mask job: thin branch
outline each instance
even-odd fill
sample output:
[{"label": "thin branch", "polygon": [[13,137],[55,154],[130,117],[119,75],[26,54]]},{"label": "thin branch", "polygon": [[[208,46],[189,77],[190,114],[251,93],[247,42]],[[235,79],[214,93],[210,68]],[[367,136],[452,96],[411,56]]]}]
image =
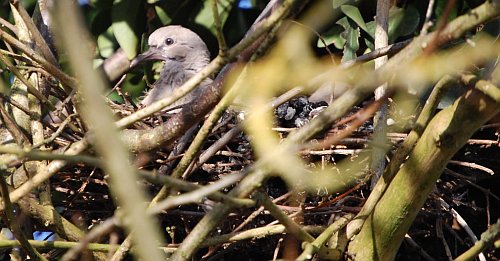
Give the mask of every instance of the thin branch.
[{"label": "thin branch", "polygon": [[241,91],[244,86],[243,82],[246,80],[248,66],[254,62],[258,58],[259,54],[264,52],[264,50],[268,49],[275,34],[280,27],[278,23],[266,36],[255,53],[251,58],[249,63],[244,67],[237,80],[229,90],[222,98],[220,102],[216,105],[191,144],[185,154],[172,174],[172,177],[181,177],[186,178],[189,176],[187,172],[188,168],[193,162],[196,156],[200,151],[203,144],[226,109],[231,105],[233,101]]},{"label": "thin branch", "polygon": [[106,86],[105,80],[92,67],[92,51],[80,48],[80,43],[85,41],[86,30],[84,31],[83,17],[75,2],[67,1],[61,1],[54,4],[54,17],[57,25],[56,32],[61,44],[69,54],[69,61],[72,68],[79,77],[79,89],[82,99],[81,110],[82,116],[88,126],[101,126],[100,130],[93,132],[95,139],[94,144],[98,152],[103,158],[103,169],[110,175],[109,186],[111,191],[117,199],[117,203],[121,206],[129,222],[125,223],[134,239],[137,246],[137,255],[140,259],[149,260],[160,260],[165,257],[155,246],[162,241],[159,235],[159,231],[155,228],[155,221],[150,217],[146,215],[146,208],[142,202],[148,201],[145,192],[139,189],[137,185],[133,167],[129,160],[130,155],[122,142],[111,111],[102,97]]},{"label": "thin branch", "polygon": [[[243,131],[243,126],[240,122],[238,125],[225,134],[200,155],[195,167],[192,169],[196,169],[200,167],[213,156],[222,148],[234,138]],[[300,94],[304,89],[300,87],[296,87],[279,96],[279,97],[270,102],[269,105],[270,108],[275,108],[296,96]],[[185,178],[189,175],[185,172],[182,177]]]},{"label": "thin branch", "polygon": [[[464,230],[465,230],[474,243],[478,242],[477,236],[474,233],[467,223],[463,218],[454,208],[450,207],[448,203],[441,198],[439,198],[440,203],[442,204],[444,208],[450,211],[453,216]],[[480,261],[486,261],[486,258],[483,253],[478,253],[478,257]]]},{"label": "thin branch", "polygon": [[8,21],[0,17],[0,24],[1,26],[0,30],[4,30],[4,27],[8,29],[16,35],[18,34],[18,29],[12,24]]},{"label": "thin branch", "polygon": [[3,54],[0,53],[0,61],[2,61],[9,69],[23,84],[27,86],[29,92],[46,105],[51,110],[55,110],[55,106],[42,94],[41,94],[39,90],[33,86],[33,84],[26,79],[18,70],[15,66],[12,65],[9,60],[5,58]]},{"label": "thin branch", "polygon": [[[74,247],[79,244],[79,242],[57,241],[46,241],[32,240],[28,240],[28,242],[33,248],[38,249],[59,249],[66,250]],[[106,252],[116,250],[118,247],[118,245],[103,244],[95,243],[90,243],[86,245],[86,250],[97,252]],[[21,246],[20,242],[17,240],[0,240],[0,248],[13,248]]]},{"label": "thin branch", "polygon": [[498,241],[500,234],[500,219],[498,219],[496,223],[488,228],[481,236],[481,239],[474,244],[474,246],[469,249],[456,258],[455,261],[464,261],[473,260],[477,256],[482,254],[481,252],[496,241]]},{"label": "thin branch", "polygon": [[368,106],[362,110],[356,112],[354,119],[350,122],[348,126],[338,133],[335,133],[335,135],[330,135],[318,143],[316,142],[305,145],[302,149],[316,150],[328,148],[339,143],[342,139],[346,138],[350,135],[360,126],[365,122],[370,119],[373,114],[379,109],[382,104],[386,102],[388,97],[382,97],[382,98],[374,101]]},{"label": "thin branch", "polygon": [[[278,21],[281,20],[290,8],[290,4],[281,6],[266,19],[261,21],[258,27],[250,34],[244,38],[237,44],[229,50],[226,57],[218,56],[202,70],[173,92],[172,95],[165,99],[160,100],[116,122],[119,128],[123,128],[135,122],[150,116],[160,111],[188,93],[196,87],[206,78],[222,68],[223,66],[237,57],[246,49],[272,28],[273,28]],[[181,112],[174,117],[179,117],[183,116]]]},{"label": "thin branch", "polygon": [[[31,117],[35,117],[34,116],[29,110],[29,109],[20,104],[9,96],[6,96],[2,93],[0,93],[0,98],[2,99],[6,102],[10,104],[16,108],[20,110]],[[3,102],[2,103],[3,105]]]},{"label": "thin branch", "polygon": [[[196,190],[190,191],[192,192],[182,194],[178,196],[170,197],[162,201],[158,202],[153,205],[148,209],[148,213],[153,214],[157,214],[174,207],[192,203],[197,203],[212,194],[239,181],[244,175],[238,174],[232,174],[212,184],[204,186]],[[224,200],[221,201],[224,202]]]},{"label": "thin branch", "polygon": [[[20,149],[22,148],[15,148],[11,146],[0,146],[0,153],[7,154],[16,155],[17,159],[36,160],[61,160],[74,163],[84,163],[88,164],[92,166],[101,166],[101,160],[94,157],[82,155],[76,155],[58,154],[51,152],[44,151],[38,150],[32,150],[28,148]],[[8,165],[8,163],[0,162],[0,165]]]},{"label": "thin branch", "polygon": [[0,30],[0,38],[9,44],[13,46],[25,54],[33,60],[38,63],[44,68],[52,75],[61,81],[64,85],[69,87],[73,89],[76,87],[76,81],[73,77],[69,76],[54,65],[49,62],[43,57],[21,42],[5,32]]},{"label": "thin branch", "polygon": [[336,63],[334,54],[332,53],[329,47],[326,43],[323,36],[316,30],[310,26],[308,26],[302,23],[296,22],[298,21],[293,21],[293,23],[294,23],[305,28],[306,28],[314,33],[323,44],[325,49],[327,52],[332,62],[332,64],[336,65],[338,63]]},{"label": "thin branch", "polygon": [[[32,189],[38,186],[47,180],[53,175],[59,171],[65,166],[67,165],[67,161],[61,160],[54,160],[52,162],[30,179],[19,187],[10,193],[10,198],[13,203],[17,202],[19,200],[31,192]],[[78,155],[86,149],[88,145],[87,141],[85,138],[80,141],[72,144],[65,150],[65,155]],[[0,207],[0,211],[4,209],[3,203]]]},{"label": "thin branch", "polygon": [[258,191],[253,194],[253,198],[255,198],[258,203],[262,204],[262,206],[270,212],[272,216],[276,218],[283,225],[287,228],[287,231],[299,240],[307,242],[312,242],[316,239],[304,230],[296,223],[289,217],[278,207],[272,202],[268,195],[260,191]]},{"label": "thin branch", "polygon": [[478,164],[476,163],[464,162],[460,161],[450,160],[449,163],[452,164],[463,166],[475,169],[480,170],[487,173],[491,175],[493,175],[496,173],[491,169],[486,167]]},{"label": "thin branch", "polygon": [[421,247],[407,234],[405,236],[405,242],[409,244],[421,257],[428,261],[435,261],[437,260],[432,257]]},{"label": "thin branch", "polygon": [[11,5],[15,7],[30,33],[33,40],[36,45],[41,51],[44,56],[48,61],[54,65],[58,64],[56,59],[54,55],[47,44],[45,40],[42,36],[40,32],[25,9],[20,3],[20,1],[11,1]]},{"label": "thin branch", "polygon": [[[113,216],[92,229],[78,242],[73,243],[65,246],[70,249],[62,256],[60,260],[63,261],[75,260],[79,254],[85,250],[98,251],[98,246],[103,246],[107,247],[102,249],[107,252],[112,251],[116,251],[118,245],[99,244],[91,243],[94,240],[106,234],[110,233],[112,229],[114,229],[119,221],[115,216]],[[53,248],[56,248],[55,244]]]},{"label": "thin branch", "polygon": [[23,232],[20,226],[19,222],[16,221],[14,208],[10,200],[9,196],[9,192],[7,184],[3,176],[5,176],[4,170],[0,169],[1,176],[0,181],[0,189],[3,201],[5,207],[6,223],[10,227],[12,231],[15,236],[19,241],[24,250],[27,251],[28,255],[33,259],[42,260],[48,260],[43,256],[35,249],[31,246]]},{"label": "thin branch", "polygon": [[219,46],[219,55],[221,56],[225,56],[227,51],[227,46],[223,33],[222,29],[222,25],[218,9],[218,0],[212,0],[212,12],[214,19],[214,24],[216,31],[216,35]]},{"label": "thin branch", "polygon": [[[274,225],[270,226],[256,228],[247,230],[240,232],[211,237],[206,239],[201,245],[201,247],[206,247],[226,243],[230,242],[234,242],[259,238],[267,236],[283,234],[287,231],[284,225]],[[316,234],[320,233],[324,231],[324,227],[312,226],[305,226],[301,228],[306,232],[312,234]]]},{"label": "thin branch", "polygon": [[21,129],[15,122],[11,115],[7,112],[3,106],[3,96],[4,95],[0,96],[0,119],[1,121],[12,136],[18,145],[30,144],[29,138],[26,135]]},{"label": "thin branch", "polygon": [[[201,190],[202,186],[197,185],[168,176],[152,175],[151,173],[144,171],[139,171],[139,175],[150,182],[157,184],[162,184],[166,186],[174,188],[181,191],[190,191]],[[256,204],[254,201],[249,199],[240,199],[229,196],[223,193],[217,192],[211,192],[207,197],[212,200],[220,202],[224,202],[235,207],[250,207]],[[238,176],[238,173],[233,175]]]},{"label": "thin branch", "polygon": [[428,32],[428,30],[432,25],[431,19],[434,7],[435,0],[429,0],[428,6],[426,12],[426,14],[422,29],[420,33],[422,35],[426,35]]},{"label": "thin branch", "polygon": [[69,124],[72,117],[76,117],[78,115],[75,113],[70,115],[59,125],[59,126],[55,132],[48,138],[44,140],[39,143],[35,143],[32,147],[32,149],[36,149],[40,147],[41,146],[49,144],[54,141],[57,137],[59,137],[67,125]]},{"label": "thin branch", "polygon": [[456,3],[456,0],[450,0],[449,2],[448,0],[444,10],[437,25],[437,29],[434,37],[425,48],[423,54],[424,55],[428,55],[432,53],[438,46],[439,38],[440,38],[440,34],[442,34],[448,22],[448,18],[452,10]]},{"label": "thin branch", "polygon": [[[389,36],[388,32],[390,1],[388,0],[377,0],[376,14],[375,43],[375,48],[378,49],[387,47]],[[386,100],[380,106],[379,110],[375,114],[373,120],[374,133],[373,136],[373,142],[379,144],[387,143],[387,139],[386,135],[387,131],[388,105]],[[386,150],[382,148],[374,147],[373,150],[370,165],[370,169],[374,175],[371,184],[371,188],[373,188],[385,169],[386,164],[385,157]],[[387,83],[383,83],[374,91],[375,100],[379,100],[388,95],[388,88]],[[386,64],[388,60],[388,56],[383,56],[375,59],[375,70],[376,70]]]},{"label": "thin branch", "polygon": [[347,236],[350,238],[359,232],[363,224],[365,219],[373,210],[402,164],[413,148],[415,144],[420,137],[423,131],[432,118],[441,98],[452,85],[456,82],[455,78],[449,76],[445,76],[435,86],[417,119],[415,126],[410,132],[402,145],[392,154],[394,155],[389,164],[386,168],[382,176],[372,190],[370,196],[365,203],[362,209],[353,221],[347,226]]},{"label": "thin branch", "polygon": [[[340,218],[330,225],[312,242],[305,244],[304,250],[301,254],[296,260],[311,260],[314,254],[319,251],[319,249],[323,247],[327,247],[330,249],[335,246],[325,246],[325,243],[331,238],[333,234],[345,227],[348,223],[354,216],[353,214],[347,214]],[[341,257],[339,255],[339,260]]]},{"label": "thin branch", "polygon": [[[33,60],[32,60],[28,57],[11,52],[11,51],[0,49],[0,53],[6,56],[8,56],[17,61],[20,61],[29,64],[34,64]],[[22,65],[17,66],[20,68],[23,68]]]}]

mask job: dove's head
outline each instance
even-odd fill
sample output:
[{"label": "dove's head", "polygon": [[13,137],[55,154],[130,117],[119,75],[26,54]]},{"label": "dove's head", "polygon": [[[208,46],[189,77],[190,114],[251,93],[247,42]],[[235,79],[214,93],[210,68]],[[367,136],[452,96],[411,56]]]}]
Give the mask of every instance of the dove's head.
[{"label": "dove's head", "polygon": [[197,34],[190,30],[181,26],[176,26],[172,25],[159,28],[152,33],[148,38],[149,50],[137,56],[132,62],[132,66],[147,60],[160,60],[165,62],[165,66],[179,66],[187,70],[192,70],[196,72],[200,70],[209,63],[210,55],[207,46]]}]

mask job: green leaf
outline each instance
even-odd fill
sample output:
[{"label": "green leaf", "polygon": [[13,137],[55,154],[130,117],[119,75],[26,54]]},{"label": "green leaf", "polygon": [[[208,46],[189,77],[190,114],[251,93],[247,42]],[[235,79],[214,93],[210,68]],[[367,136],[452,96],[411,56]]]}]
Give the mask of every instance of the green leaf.
[{"label": "green leaf", "polygon": [[358,38],[359,40],[360,31],[359,27],[354,28],[353,26],[345,31],[346,44],[345,44],[343,53],[342,62],[348,61],[353,59],[357,57],[356,53],[359,48],[359,43]]},{"label": "green leaf", "polygon": [[171,23],[172,19],[165,11],[161,6],[155,6],[155,10],[158,17],[163,25],[167,25]]},{"label": "green leaf", "polygon": [[143,95],[143,91],[146,87],[146,81],[143,80],[143,75],[141,74],[137,74],[129,73],[125,79],[125,80],[122,85],[122,92],[127,94],[133,99],[135,99]]},{"label": "green leaf", "polygon": [[345,17],[336,22],[341,25],[345,30],[340,36],[346,40],[344,47],[343,53],[342,62],[348,61],[353,59],[356,57],[356,53],[359,48],[359,42],[360,30],[358,26],[355,22],[348,18]]},{"label": "green leaf", "polygon": [[346,40],[341,37],[340,35],[344,30],[341,26],[337,25],[334,25],[333,27],[322,35],[323,41],[320,40],[322,39],[318,39],[317,43],[317,47],[322,48],[324,48],[326,42],[326,46],[330,45],[333,43],[336,48],[338,49],[342,49],[345,44]]},{"label": "green leaf", "polygon": [[108,58],[112,53],[113,55],[115,48],[116,50],[116,42],[114,37],[113,36],[113,31],[111,27],[108,30],[101,34],[97,37],[97,48],[101,57]]},{"label": "green leaf", "polygon": [[346,17],[344,17],[340,19],[335,23],[341,26],[345,29],[348,29],[346,28],[350,27],[349,19]]},{"label": "green leaf", "polygon": [[115,0],[112,9],[112,27],[114,35],[118,42],[120,46],[125,52],[129,59],[133,59],[137,54],[137,47],[139,43],[138,37],[134,30],[134,27],[138,12],[141,1],[131,0]]},{"label": "green leaf", "polygon": [[367,26],[368,30],[367,32],[373,40],[374,37],[375,29],[376,26],[375,21],[371,21],[367,23]]},{"label": "green leaf", "polygon": [[332,0],[332,3],[333,9],[337,9],[338,8],[342,5],[349,4],[349,5],[358,4],[362,0]]},{"label": "green leaf", "polygon": [[368,29],[359,10],[356,6],[347,5],[344,5],[340,6],[340,8],[343,13],[350,18],[362,29],[367,32],[368,32]]},{"label": "green leaf", "polygon": [[[143,91],[146,87],[146,81],[143,80],[143,75],[141,74],[139,75],[132,72],[126,75],[126,77],[122,83],[121,88],[122,93],[125,94],[135,102],[139,99],[138,98],[144,95]],[[123,96],[118,95],[117,91],[112,91],[107,97],[111,100],[118,103],[123,103]]]},{"label": "green leaf", "polygon": [[110,13],[111,9],[102,9],[94,8],[96,9],[91,9],[86,15],[87,24],[91,25],[90,26],[91,32],[94,35],[98,35],[106,31],[107,29],[111,27],[111,17]]},{"label": "green leaf", "polygon": [[350,0],[333,0],[332,3],[334,9],[338,8],[342,5],[347,4],[345,3],[350,2]]},{"label": "green leaf", "polygon": [[365,38],[364,37],[365,44],[369,50],[373,51],[374,50],[375,50],[373,39]]},{"label": "green leaf", "polygon": [[[202,9],[195,18],[195,23],[202,25],[206,28],[210,30],[215,36],[216,30],[215,25],[212,8],[212,0],[205,0]],[[235,0],[218,0],[217,3],[218,11],[222,27],[224,25],[231,10],[234,5]]]},{"label": "green leaf", "polygon": [[[448,4],[449,0],[439,0],[437,1],[436,2],[435,9],[435,13],[437,20],[441,19],[442,16]],[[450,21],[456,18],[459,14],[461,9],[461,5],[462,4],[458,3],[462,1],[455,1],[455,3],[453,7],[452,7],[448,16],[447,21]]]},{"label": "green leaf", "polygon": [[[408,35],[412,33],[416,30],[420,20],[420,16],[416,8],[412,6],[409,6],[405,9],[396,7],[392,7],[389,12],[389,26],[388,30],[389,38],[389,44],[394,43],[397,38]],[[368,33],[373,39],[376,25],[375,21],[370,21],[372,22],[367,23]]]},{"label": "green leaf", "polygon": [[390,9],[389,14],[389,42],[392,43],[399,37],[408,35],[414,32],[419,24],[420,16],[417,9],[411,5],[404,9],[394,6]]}]

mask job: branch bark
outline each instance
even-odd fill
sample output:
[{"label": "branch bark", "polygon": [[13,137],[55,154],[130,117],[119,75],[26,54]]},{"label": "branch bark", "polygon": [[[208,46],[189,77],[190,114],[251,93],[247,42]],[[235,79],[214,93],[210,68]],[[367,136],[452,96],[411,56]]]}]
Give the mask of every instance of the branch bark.
[{"label": "branch bark", "polygon": [[376,206],[372,214],[368,216],[360,232],[349,246],[349,252],[358,260],[393,260],[404,237],[435,183],[451,158],[467,141],[470,136],[484,123],[500,111],[500,103],[490,98],[476,88],[469,91],[457,100],[454,105],[439,112],[429,124],[406,161],[392,181]]}]

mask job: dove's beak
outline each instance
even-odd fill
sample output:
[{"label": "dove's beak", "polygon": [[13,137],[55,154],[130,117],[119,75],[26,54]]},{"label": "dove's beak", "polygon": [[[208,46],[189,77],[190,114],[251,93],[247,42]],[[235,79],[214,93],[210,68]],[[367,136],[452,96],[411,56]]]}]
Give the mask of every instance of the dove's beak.
[{"label": "dove's beak", "polygon": [[168,57],[163,56],[162,50],[159,49],[155,47],[151,47],[146,51],[140,54],[135,58],[131,61],[130,68],[134,67],[141,63],[148,61],[157,61],[161,60],[162,61],[168,59]]}]

